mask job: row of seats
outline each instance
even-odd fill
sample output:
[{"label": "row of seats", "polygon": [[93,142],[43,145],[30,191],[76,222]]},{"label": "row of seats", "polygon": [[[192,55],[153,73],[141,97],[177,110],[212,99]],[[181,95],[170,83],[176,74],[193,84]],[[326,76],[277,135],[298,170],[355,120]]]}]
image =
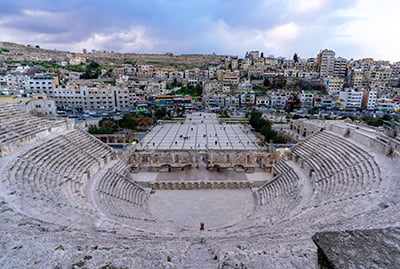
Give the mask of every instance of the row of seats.
[{"label": "row of seats", "polygon": [[83,151],[89,154],[98,160],[104,161],[107,162],[109,154],[110,154],[110,149],[106,144],[100,143],[99,143],[98,139],[92,136],[87,135],[87,133],[81,130],[76,130],[78,131],[71,132],[65,135],[65,138],[68,140],[78,148],[79,148]]},{"label": "row of seats", "polygon": [[[106,163],[113,157],[113,153],[111,149],[101,155],[96,155],[95,152],[85,150],[85,141],[90,135],[82,132],[78,130],[74,130],[67,134],[58,136],[32,148],[15,159],[15,161],[8,169],[8,174],[6,179],[12,193],[30,201],[44,201],[45,203],[54,205],[59,213],[65,211],[65,215],[71,216],[72,212],[79,210],[85,215],[89,214],[95,210],[87,199],[87,191],[88,181],[101,167],[100,163]],[[100,141],[93,140],[92,147],[97,148],[101,148],[102,144]],[[71,144],[71,137],[76,137],[80,139]]]},{"label": "row of seats", "polygon": [[99,203],[100,203],[107,213],[117,217],[130,219],[145,220],[150,218],[150,217],[143,208],[147,195],[144,189],[131,181],[124,175],[124,172],[127,168],[127,164],[122,161],[118,161],[113,167],[108,169],[100,179],[96,189]]},{"label": "row of seats", "polygon": [[27,113],[22,112],[18,110],[12,105],[8,104],[0,103],[0,145],[3,144],[9,143],[21,138],[38,133],[44,130],[50,129],[54,127],[61,126],[65,124],[65,120],[56,120],[39,118]]},{"label": "row of seats", "polygon": [[311,177],[314,190],[310,205],[315,206],[340,199],[348,198],[368,192],[378,187],[380,183],[380,174],[379,167],[370,155],[345,139],[327,131],[323,131],[308,138],[303,142],[294,147],[291,151],[292,158],[298,161],[309,173]]},{"label": "row of seats", "polygon": [[278,174],[269,182],[262,187],[257,190],[258,195],[260,200],[260,206],[259,210],[266,211],[266,213],[276,216],[285,214],[296,205],[301,198],[300,195],[301,187],[300,180],[298,176],[293,169],[289,167],[285,161],[282,161],[274,166],[273,171]]}]

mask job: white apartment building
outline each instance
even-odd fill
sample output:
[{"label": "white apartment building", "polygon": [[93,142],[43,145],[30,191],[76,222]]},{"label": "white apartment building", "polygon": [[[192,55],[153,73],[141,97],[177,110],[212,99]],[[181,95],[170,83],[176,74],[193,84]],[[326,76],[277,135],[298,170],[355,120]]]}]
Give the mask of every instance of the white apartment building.
[{"label": "white apartment building", "polygon": [[319,107],[325,109],[331,109],[333,107],[333,103],[334,103],[331,97],[327,96],[315,96],[314,99],[314,105],[315,107]]},{"label": "white apartment building", "polygon": [[400,77],[400,62],[397,62],[392,65],[392,70],[391,79],[394,80],[399,79]]},{"label": "white apartment building", "polygon": [[376,108],[377,95],[377,91],[369,91],[368,95],[367,108],[369,110],[375,110]]},{"label": "white apartment building", "polygon": [[271,99],[270,100],[271,107],[277,109],[282,109],[286,107],[288,99],[288,95],[284,92],[273,92],[270,96]]},{"label": "white apartment building", "polygon": [[97,110],[106,109],[110,110],[119,109],[127,109],[135,106],[138,101],[143,101],[144,95],[133,88],[110,87],[106,88],[93,88],[85,86],[78,87],[62,88],[54,88],[50,97],[55,100],[56,105],[59,106],[75,107],[87,110]]},{"label": "white apartment building", "polygon": [[263,106],[266,107],[270,105],[270,98],[267,96],[257,96],[256,99],[256,106],[261,107],[259,106]]},{"label": "white apartment building", "polygon": [[258,51],[249,51],[251,52],[247,52],[245,58],[246,59],[251,60],[255,60],[259,59],[260,55],[260,52]]},{"label": "white apartment building", "polygon": [[243,107],[253,107],[255,105],[256,101],[256,96],[254,92],[252,90],[251,92],[245,93],[240,94],[240,106]]},{"label": "white apartment building", "polygon": [[341,102],[341,106],[345,108],[349,108],[360,109],[362,106],[363,101],[364,93],[363,91],[343,91],[339,93],[339,98]]},{"label": "white apartment building", "polygon": [[9,75],[1,76],[0,77],[0,86],[17,89],[25,89],[26,86],[29,79],[29,76],[25,75],[13,75],[7,74]]},{"label": "white apartment building", "polygon": [[50,95],[50,91],[54,88],[57,81],[57,77],[51,74],[37,74],[34,76],[29,78],[27,81],[25,88],[28,92],[32,93],[41,94],[46,94]]},{"label": "white apartment building", "polygon": [[183,71],[171,71],[173,72],[169,72],[168,77],[172,79],[176,78],[177,79],[183,79],[185,74]]},{"label": "white apartment building", "polygon": [[286,68],[288,69],[284,69],[284,76],[287,78],[291,78],[298,77],[299,70],[298,70],[295,68]]},{"label": "white apartment building", "polygon": [[194,68],[194,69],[185,70],[184,73],[184,77],[190,82],[196,82],[200,80],[208,80],[209,77],[208,70],[202,70],[198,68]]},{"label": "white apartment building", "polygon": [[204,105],[210,107],[217,107],[226,106],[230,105],[230,96],[228,95],[220,94],[222,95],[217,94],[219,95],[204,95],[202,100]]},{"label": "white apartment building", "polygon": [[303,92],[300,94],[300,98],[301,106],[304,107],[308,108],[313,106],[314,104],[314,94],[312,93],[307,92]]}]

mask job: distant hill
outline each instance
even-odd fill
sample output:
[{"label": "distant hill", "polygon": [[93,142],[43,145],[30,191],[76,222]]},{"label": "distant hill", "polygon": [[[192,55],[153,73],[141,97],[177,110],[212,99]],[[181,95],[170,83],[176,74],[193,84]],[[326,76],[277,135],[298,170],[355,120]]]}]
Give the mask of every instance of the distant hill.
[{"label": "distant hill", "polygon": [[178,69],[185,69],[197,67],[206,67],[210,65],[218,65],[225,56],[215,55],[189,54],[178,55],[166,54],[145,54],[123,53],[108,52],[82,53],[63,51],[44,49],[40,48],[35,45],[24,45],[8,42],[0,42],[0,61],[25,61],[29,62],[46,61],[63,61],[71,59],[75,57],[86,57],[89,61],[92,60],[97,62],[102,65],[110,65],[133,64],[149,64],[160,67],[172,67]]}]

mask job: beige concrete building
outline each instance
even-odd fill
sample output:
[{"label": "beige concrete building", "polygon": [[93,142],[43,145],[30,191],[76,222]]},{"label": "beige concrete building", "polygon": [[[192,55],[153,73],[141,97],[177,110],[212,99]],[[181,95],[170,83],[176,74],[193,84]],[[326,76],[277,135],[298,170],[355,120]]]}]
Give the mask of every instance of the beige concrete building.
[{"label": "beige concrete building", "polygon": [[338,95],[340,91],[342,91],[343,90],[344,80],[343,78],[333,77],[329,77],[331,78],[327,78],[324,80],[324,84],[326,85],[328,93],[331,95]]}]

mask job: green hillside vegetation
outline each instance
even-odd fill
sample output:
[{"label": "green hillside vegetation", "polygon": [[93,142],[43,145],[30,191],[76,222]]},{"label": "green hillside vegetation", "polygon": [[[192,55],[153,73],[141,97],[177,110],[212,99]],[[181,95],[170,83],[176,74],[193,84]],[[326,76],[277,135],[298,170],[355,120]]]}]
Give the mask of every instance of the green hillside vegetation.
[{"label": "green hillside vegetation", "polygon": [[287,142],[286,138],[277,134],[277,132],[272,129],[272,126],[270,122],[262,118],[262,113],[257,111],[252,111],[250,115],[250,119],[249,122],[256,132],[260,132],[264,137],[265,141],[268,143],[273,143],[282,144],[287,143]]}]

